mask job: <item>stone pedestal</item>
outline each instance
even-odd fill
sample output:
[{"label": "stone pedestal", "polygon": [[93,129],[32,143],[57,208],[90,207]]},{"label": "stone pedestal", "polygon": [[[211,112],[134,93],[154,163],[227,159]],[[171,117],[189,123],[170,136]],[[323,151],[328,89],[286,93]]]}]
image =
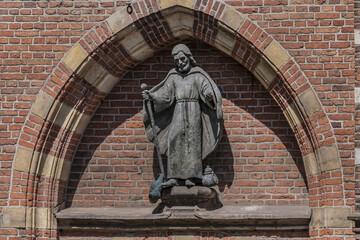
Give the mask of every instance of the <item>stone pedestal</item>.
[{"label": "stone pedestal", "polygon": [[159,211],[171,212],[172,216],[181,215],[186,214],[184,215],[194,216],[194,211],[201,209],[212,210],[217,209],[222,207],[221,203],[218,196],[218,192],[215,188],[211,187],[197,186],[190,187],[182,186],[173,186],[175,187],[165,188],[162,192],[161,203],[159,206]]}]

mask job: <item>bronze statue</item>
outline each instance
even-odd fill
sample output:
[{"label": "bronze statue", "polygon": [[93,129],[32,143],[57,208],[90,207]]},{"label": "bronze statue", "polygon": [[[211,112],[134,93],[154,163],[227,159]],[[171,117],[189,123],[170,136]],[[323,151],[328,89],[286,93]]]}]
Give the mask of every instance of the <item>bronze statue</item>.
[{"label": "bronze statue", "polygon": [[[146,132],[150,141],[154,142],[159,151],[158,155],[163,154],[167,154],[167,167],[166,182],[162,183],[162,187],[176,186],[183,182],[187,186],[192,186],[200,182],[203,175],[202,160],[214,150],[221,137],[223,116],[222,115],[222,100],[220,91],[209,75],[202,69],[196,65],[196,62],[187,46],[183,44],[178,44],[173,48],[172,53],[175,63],[175,68],[171,70],[163,81],[150,90],[143,90],[142,95],[145,100],[143,120],[146,128]],[[152,113],[149,117],[149,109]]]}]

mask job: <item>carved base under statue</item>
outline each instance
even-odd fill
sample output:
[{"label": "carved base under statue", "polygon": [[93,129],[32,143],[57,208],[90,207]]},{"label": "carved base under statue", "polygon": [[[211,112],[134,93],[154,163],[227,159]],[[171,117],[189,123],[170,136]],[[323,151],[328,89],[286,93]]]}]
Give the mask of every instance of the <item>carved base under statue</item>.
[{"label": "carved base under statue", "polygon": [[171,212],[173,217],[186,215],[190,215],[194,216],[194,212],[200,209],[210,210],[214,210],[222,207],[222,204],[219,199],[219,193],[216,187],[195,186],[191,187],[181,186],[173,186],[175,187],[164,188],[162,191],[161,201],[162,201],[154,211],[154,213],[167,212]]}]

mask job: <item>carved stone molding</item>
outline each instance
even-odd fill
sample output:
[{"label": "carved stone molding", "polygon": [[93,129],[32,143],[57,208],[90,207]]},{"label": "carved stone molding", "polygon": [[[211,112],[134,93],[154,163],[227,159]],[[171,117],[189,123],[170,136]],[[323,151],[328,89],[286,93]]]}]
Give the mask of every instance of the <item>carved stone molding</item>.
[{"label": "carved stone molding", "polygon": [[311,213],[309,206],[300,206],[226,206],[213,211],[206,211],[192,207],[176,206],[165,210],[161,213],[153,214],[154,208],[150,207],[126,208],[67,208],[55,214],[58,222],[58,228],[69,230],[73,229],[92,230],[118,230],[131,232],[138,231],[161,231],[174,230],[178,231],[193,230],[226,230],[231,231],[254,230],[308,230]]}]

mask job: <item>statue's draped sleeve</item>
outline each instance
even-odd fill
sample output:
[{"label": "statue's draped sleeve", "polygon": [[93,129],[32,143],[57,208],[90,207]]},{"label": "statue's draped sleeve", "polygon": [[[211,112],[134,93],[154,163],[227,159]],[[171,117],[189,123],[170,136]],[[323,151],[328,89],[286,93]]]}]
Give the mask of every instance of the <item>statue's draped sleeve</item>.
[{"label": "statue's draped sleeve", "polygon": [[169,72],[167,76],[162,82],[155,86],[149,91],[153,99],[149,101],[151,101],[152,111],[154,116],[154,131],[152,128],[149,115],[149,110],[147,109],[146,100],[144,100],[143,119],[145,126],[147,138],[153,143],[155,137],[154,132],[156,133],[158,139],[160,151],[163,154],[165,154],[167,150],[167,139],[170,126],[174,110],[174,99],[175,101],[174,93],[174,89],[173,84],[171,80],[173,74],[177,74],[174,69]]},{"label": "statue's draped sleeve", "polygon": [[[202,124],[202,159],[203,159],[214,150],[220,139],[221,139],[223,126],[222,107],[222,99],[220,91],[212,79],[205,71],[198,67],[194,67],[188,74],[201,74],[203,77],[203,81],[201,85],[200,94],[201,102],[200,100]],[[154,100],[151,101],[155,124],[154,129],[157,136],[161,153],[164,154],[167,152],[167,144],[170,126],[173,116],[175,103],[175,92],[173,80],[173,75],[178,73],[173,68],[162,82],[151,89],[150,92]],[[145,125],[146,133],[150,141],[154,142],[154,132],[151,125],[146,104],[144,104],[143,120]],[[210,99],[205,98],[209,93],[213,97]]]},{"label": "statue's draped sleeve", "polygon": [[[202,100],[200,104],[202,113],[202,157],[203,159],[207,156],[214,150],[222,136],[223,125],[222,104],[222,99],[221,94],[219,89],[215,83],[207,73],[202,69],[198,67],[193,68],[193,72],[197,72],[203,75],[205,80],[202,83],[200,96]],[[213,97],[211,99],[207,99],[205,95],[209,94]]]}]

